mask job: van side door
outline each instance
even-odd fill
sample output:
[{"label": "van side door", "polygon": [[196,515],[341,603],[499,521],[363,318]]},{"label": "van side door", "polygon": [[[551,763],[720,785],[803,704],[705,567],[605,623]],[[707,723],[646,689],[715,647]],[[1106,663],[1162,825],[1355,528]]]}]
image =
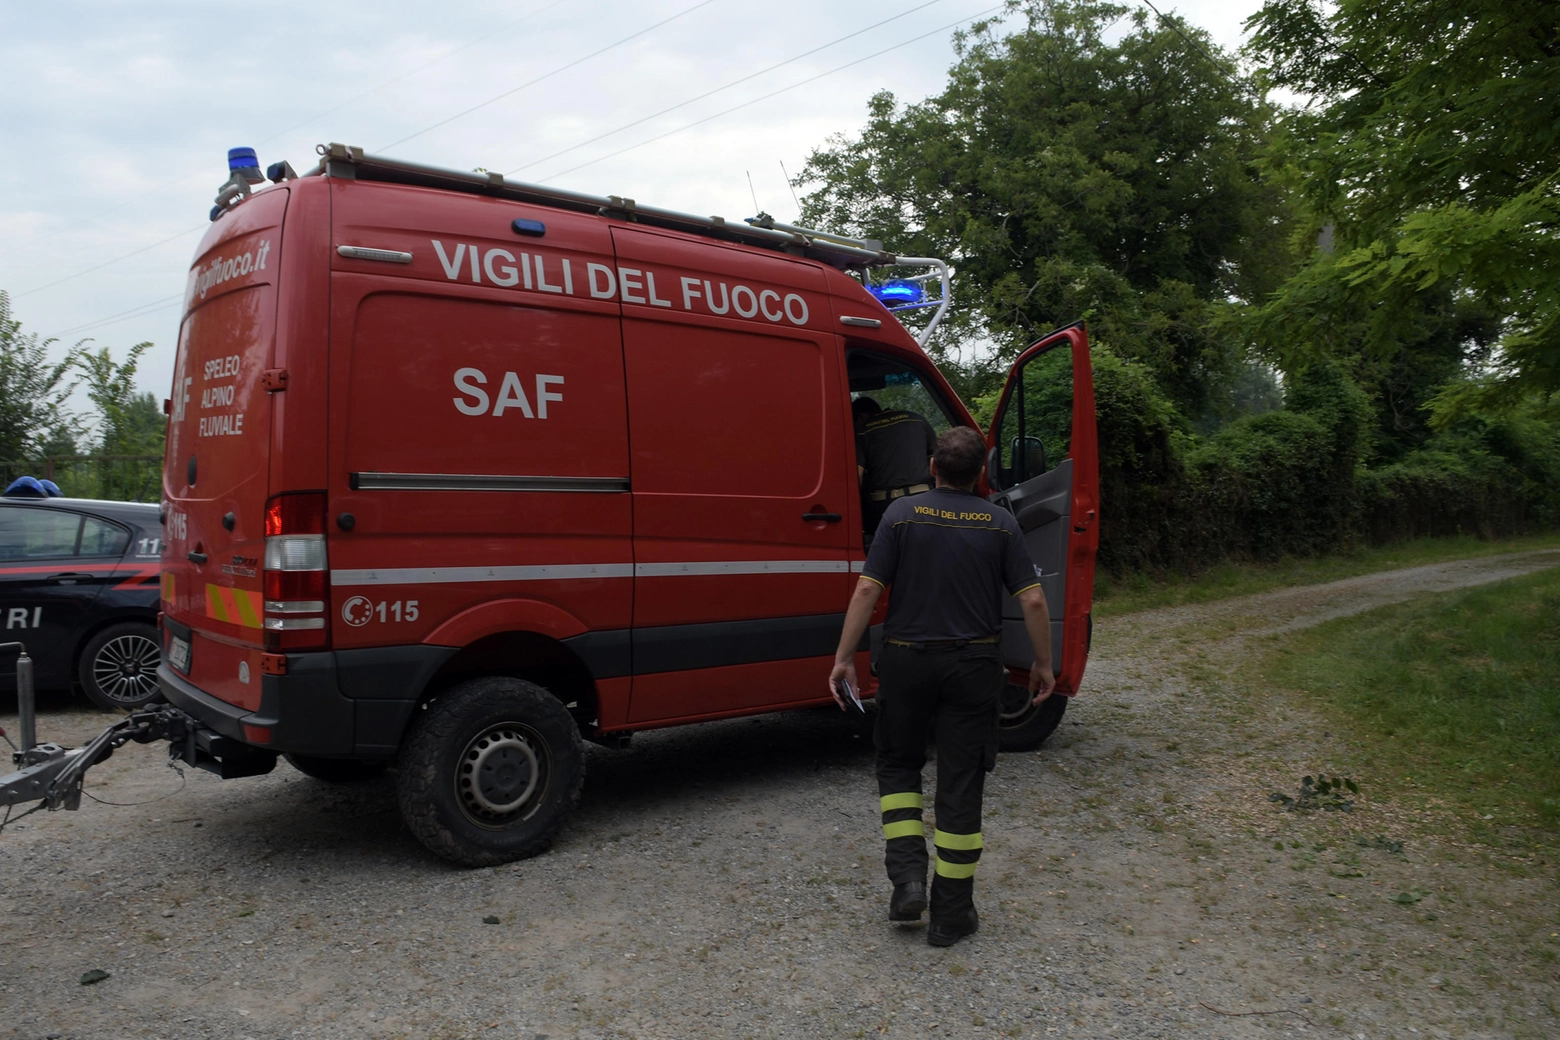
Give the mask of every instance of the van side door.
[{"label": "van side door", "polygon": [[808,263],[633,228],[613,227],[616,291],[622,306],[634,511],[635,574],[631,721],[638,723],[681,720],[818,701],[840,630],[849,584],[848,523],[855,483],[846,463],[846,395],[825,277]]},{"label": "van side door", "polygon": [[[1088,650],[1095,558],[1098,539],[1098,455],[1092,375],[1086,330],[1081,323],[1051,334],[1025,350],[1012,365],[987,440],[990,499],[1015,513],[1037,568],[1051,613],[1052,658],[1059,693],[1070,695],[1079,689]],[[1033,652],[1017,601],[1010,597],[1005,601],[1002,645],[1005,665],[1025,673],[1033,663]]]}]

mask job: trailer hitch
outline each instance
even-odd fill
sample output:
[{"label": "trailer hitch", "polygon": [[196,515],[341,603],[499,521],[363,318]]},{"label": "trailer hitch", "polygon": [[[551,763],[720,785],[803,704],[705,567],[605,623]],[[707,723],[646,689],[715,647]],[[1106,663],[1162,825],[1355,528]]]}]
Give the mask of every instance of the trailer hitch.
[{"label": "trailer hitch", "polygon": [[177,751],[192,741],[199,723],[178,709],[167,705],[134,711],[111,725],[81,748],[68,748],[55,743],[38,743],[36,731],[36,703],[33,682],[33,663],[21,642],[0,643],[0,653],[17,652],[17,680],[20,747],[11,755],[16,769],[0,777],[0,805],[7,810],[27,802],[39,802],[30,812],[40,808],[74,810],[79,809],[84,775],[91,766],[107,759],[115,749],[130,741],[145,743],[165,739],[171,741],[170,758],[183,758]]}]

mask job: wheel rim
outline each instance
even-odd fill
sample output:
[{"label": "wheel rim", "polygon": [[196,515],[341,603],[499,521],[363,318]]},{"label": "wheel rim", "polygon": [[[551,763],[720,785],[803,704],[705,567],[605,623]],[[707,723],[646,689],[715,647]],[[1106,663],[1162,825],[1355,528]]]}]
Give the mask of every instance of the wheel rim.
[{"label": "wheel rim", "polygon": [[472,821],[487,827],[502,827],[529,816],[539,808],[547,786],[551,765],[546,743],[534,729],[519,723],[507,722],[489,727],[468,743],[461,756],[455,778],[456,792],[463,810]]},{"label": "wheel rim", "polygon": [[116,637],[105,644],[94,657],[92,673],[95,684],[102,693],[115,702],[128,704],[145,701],[158,692],[156,673],[160,660],[160,650],[155,640],[143,635],[131,634]]},{"label": "wheel rim", "polygon": [[1031,720],[1041,708],[1033,703],[1033,697],[1025,687],[1010,683],[1005,686],[999,702],[999,724],[1003,729],[1021,727]]}]

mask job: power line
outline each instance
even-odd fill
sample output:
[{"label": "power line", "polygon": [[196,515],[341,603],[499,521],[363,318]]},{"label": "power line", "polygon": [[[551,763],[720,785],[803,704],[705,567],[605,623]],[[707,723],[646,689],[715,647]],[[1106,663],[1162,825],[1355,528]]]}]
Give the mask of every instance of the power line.
[{"label": "power line", "polygon": [[543,81],[696,11],[716,1],[714,0],[699,0],[701,1],[657,23],[616,41],[573,61],[567,63],[529,81],[419,130],[414,133],[376,149],[381,153],[447,124]]},{"label": "power line", "polygon": [[569,168],[542,179],[539,183],[546,183],[557,178],[655,142],[798,88],[885,54],[954,28],[965,22],[985,16],[1004,9],[1005,4],[996,6],[966,17],[819,74],[666,132]]},{"label": "power line", "polygon": [[262,145],[293,131],[317,121],[375,93],[385,87],[410,77],[475,45],[507,31],[560,5],[566,0],[555,0],[501,27],[449,50],[425,63],[399,75],[383,81],[327,110],[257,142]]},{"label": "power line", "polygon": [[150,314],[174,305],[185,297],[181,293],[145,304],[99,319],[56,332],[49,338],[57,339]]},{"label": "power line", "polygon": [[938,0],[930,0],[916,7],[906,10],[861,29],[734,80],[696,96],[591,138],[506,171],[506,176],[511,175],[592,144],[756,78],[832,47],[942,1]]},{"label": "power line", "polygon": [[[475,45],[509,30],[562,4],[566,0],[552,0],[552,2],[498,28],[450,49],[425,63],[381,82],[327,110],[318,113],[301,122],[256,141],[256,147],[262,146],[298,129],[313,123],[373,94],[390,85],[406,79]],[[143,200],[143,196],[133,196],[78,222],[37,234],[18,243],[13,242],[5,252],[0,252],[0,259],[9,256],[18,250],[49,235],[64,234],[95,223],[105,217]],[[203,173],[186,176],[173,183],[185,184],[207,175]]]},{"label": "power line", "polygon": [[1205,57],[1213,65],[1233,80],[1239,80],[1238,74],[1214,58],[1201,44],[1182,29],[1175,19],[1167,17],[1153,4],[1152,0],[1142,0],[1156,15],[1164,24],[1168,25],[1189,44]]},{"label": "power line", "polygon": [[151,244],[85,269],[16,294],[17,299],[63,283],[96,271],[121,261],[141,254],[184,237],[209,226],[209,221]]}]

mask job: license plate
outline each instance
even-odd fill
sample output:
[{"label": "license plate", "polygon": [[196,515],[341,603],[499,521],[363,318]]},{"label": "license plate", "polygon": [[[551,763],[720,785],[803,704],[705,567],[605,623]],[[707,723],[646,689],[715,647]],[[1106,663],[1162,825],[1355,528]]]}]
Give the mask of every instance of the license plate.
[{"label": "license plate", "polygon": [[188,673],[191,659],[191,648],[189,642],[177,636],[171,636],[168,655],[170,665],[181,672]]}]

